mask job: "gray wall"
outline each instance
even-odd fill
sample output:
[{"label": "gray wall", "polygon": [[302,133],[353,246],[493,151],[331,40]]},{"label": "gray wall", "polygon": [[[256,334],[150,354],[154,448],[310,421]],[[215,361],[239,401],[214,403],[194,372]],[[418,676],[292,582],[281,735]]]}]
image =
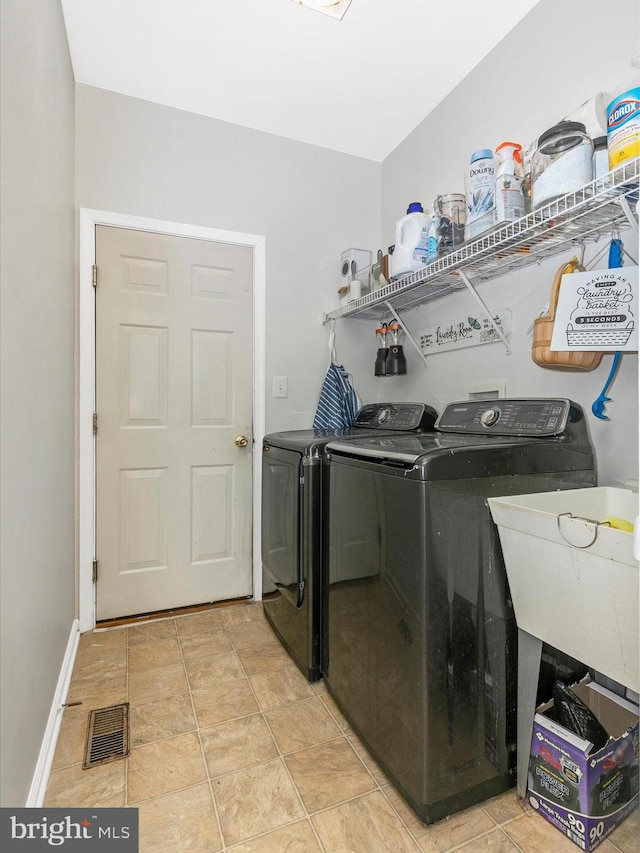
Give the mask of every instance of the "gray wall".
[{"label": "gray wall", "polygon": [[[350,247],[369,247],[377,245],[380,217],[380,164],[366,160],[88,86],[78,84],[76,102],[76,201],[78,206],[266,236],[267,260],[267,427],[268,431],[310,426],[328,361],[327,330],[321,326],[321,314],[337,303],[341,251]],[[272,375],[288,376],[288,397],[283,399],[271,397]]]},{"label": "gray wall", "polygon": [[0,801],[3,806],[23,806],[26,801],[75,612],[74,535],[74,405],[73,401],[74,263],[73,160],[74,85],[59,0],[2,0],[1,13],[1,312],[1,548],[0,689],[1,752]]},{"label": "gray wall", "polygon": [[[405,213],[408,202],[420,199],[427,209],[438,194],[464,191],[463,177],[471,153],[478,148],[493,148],[506,139],[526,144],[598,91],[610,91],[634,75],[629,61],[639,48],[640,10],[636,0],[621,0],[614,15],[605,15],[598,0],[542,0],[514,29],[384,162],[382,168],[382,240],[386,246],[394,241],[394,222]],[[596,420],[590,410],[608,375],[613,355],[605,355],[599,368],[591,373],[561,372],[538,368],[531,359],[530,325],[546,303],[557,266],[571,254],[567,252],[557,258],[480,286],[479,292],[489,307],[510,307],[513,313],[512,355],[507,355],[501,343],[433,355],[425,369],[409,345],[410,373],[402,379],[374,379],[371,369],[355,379],[368,398],[423,399],[441,409],[446,403],[468,397],[468,387],[486,380],[505,381],[507,396],[568,396],[586,407],[597,454],[601,484],[615,485],[638,478],[638,362],[635,353],[624,356],[606,408],[610,421]],[[405,323],[412,332],[477,311],[471,296],[465,293],[407,313]],[[637,259],[637,242],[629,229],[622,237]],[[605,233],[597,246],[587,246],[586,260],[594,256],[611,235]],[[599,266],[606,266],[606,256]]]}]

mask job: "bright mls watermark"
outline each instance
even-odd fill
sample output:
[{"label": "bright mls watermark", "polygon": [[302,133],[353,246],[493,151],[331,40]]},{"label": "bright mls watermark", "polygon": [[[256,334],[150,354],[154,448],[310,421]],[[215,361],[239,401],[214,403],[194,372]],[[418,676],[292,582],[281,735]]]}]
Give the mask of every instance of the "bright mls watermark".
[{"label": "bright mls watermark", "polygon": [[10,842],[8,850],[27,853],[56,849],[80,853],[91,853],[95,850],[99,853],[138,853],[139,842],[138,808],[74,808],[70,809],[54,808],[1,808],[0,813],[0,848],[7,849],[6,842]]}]

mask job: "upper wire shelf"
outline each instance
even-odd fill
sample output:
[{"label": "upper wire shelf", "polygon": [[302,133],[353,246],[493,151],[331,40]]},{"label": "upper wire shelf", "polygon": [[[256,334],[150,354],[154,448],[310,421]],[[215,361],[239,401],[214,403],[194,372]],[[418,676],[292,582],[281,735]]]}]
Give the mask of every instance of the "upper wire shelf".
[{"label": "upper wire shelf", "polygon": [[457,273],[461,269],[473,285],[501,276],[558,254],[569,247],[610,234],[613,229],[629,224],[629,218],[634,216],[628,204],[637,202],[640,167],[640,157],[631,160],[575,191],[565,195],[519,219],[496,228],[454,250],[415,272],[401,276],[386,285],[324,315],[323,322],[347,317],[380,318],[380,307],[388,314],[387,302],[391,301],[394,308],[400,310],[416,307],[465,289],[466,285]]}]

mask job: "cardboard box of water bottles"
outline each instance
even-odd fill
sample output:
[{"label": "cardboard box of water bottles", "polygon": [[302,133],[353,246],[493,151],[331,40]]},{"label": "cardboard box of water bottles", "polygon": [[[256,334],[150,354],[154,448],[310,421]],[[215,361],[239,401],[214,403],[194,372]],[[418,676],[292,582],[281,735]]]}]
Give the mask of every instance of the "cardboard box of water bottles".
[{"label": "cardboard box of water bottles", "polygon": [[638,771],[639,739],[638,706],[591,681],[588,677],[571,689],[590,709],[606,730],[610,740],[601,748],[595,751],[593,744],[558,724],[553,717],[553,701],[538,708],[535,716],[528,779],[528,798],[531,806],[584,851],[593,851],[638,805]]}]

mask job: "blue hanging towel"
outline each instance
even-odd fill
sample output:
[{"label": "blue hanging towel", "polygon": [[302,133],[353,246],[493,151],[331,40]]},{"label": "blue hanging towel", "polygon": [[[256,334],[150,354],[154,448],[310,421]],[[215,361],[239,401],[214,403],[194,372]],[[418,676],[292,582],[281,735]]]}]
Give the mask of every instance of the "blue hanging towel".
[{"label": "blue hanging towel", "polygon": [[313,424],[313,429],[321,429],[348,428],[353,425],[359,408],[359,402],[358,397],[351,384],[350,377],[342,365],[336,363],[334,343],[335,333],[331,330],[329,339],[330,361],[320,393],[318,405]]}]

